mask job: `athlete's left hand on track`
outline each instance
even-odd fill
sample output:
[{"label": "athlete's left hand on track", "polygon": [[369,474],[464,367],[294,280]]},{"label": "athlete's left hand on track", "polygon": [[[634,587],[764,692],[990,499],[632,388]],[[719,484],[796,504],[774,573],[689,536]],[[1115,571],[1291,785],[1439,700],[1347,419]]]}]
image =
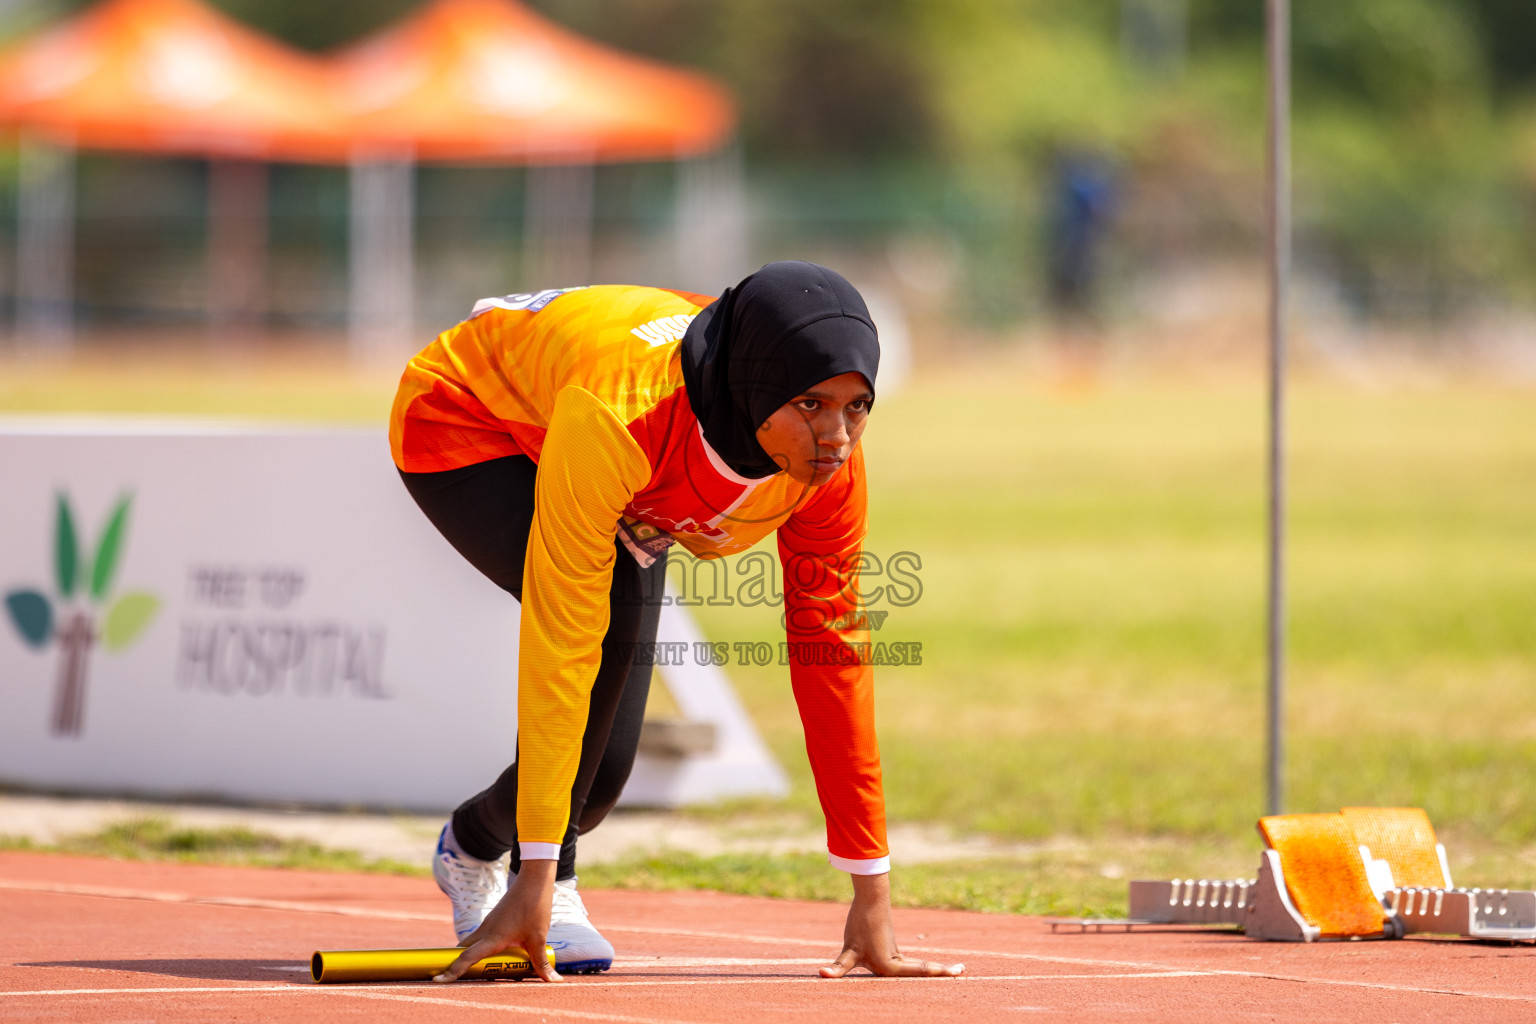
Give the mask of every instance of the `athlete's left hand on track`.
[{"label": "athlete's left hand on track", "polygon": [[822,978],[840,978],[856,967],[862,966],[876,975],[896,977],[956,977],[964,972],[964,964],[946,965],[902,956],[896,944],[890,909],[889,874],[852,876],[855,894],[845,926],[844,949],[833,963],[818,970]]},{"label": "athlete's left hand on track", "polygon": [[433,978],[435,982],[454,982],[478,960],[515,948],[524,950],[536,976],[547,982],[563,981],[548,960],[544,951],[551,918],[552,892],[557,866],[555,860],[525,860],[505,894],[478,929],[460,942],[464,950],[443,973]]}]

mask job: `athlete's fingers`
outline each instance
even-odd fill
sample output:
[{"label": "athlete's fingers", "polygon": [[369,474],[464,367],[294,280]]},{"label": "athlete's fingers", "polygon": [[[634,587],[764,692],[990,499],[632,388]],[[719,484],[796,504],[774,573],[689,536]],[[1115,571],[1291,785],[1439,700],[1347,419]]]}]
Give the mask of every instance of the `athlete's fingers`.
[{"label": "athlete's fingers", "polygon": [[[450,982],[458,980],[473,964],[485,958],[494,956],[518,945],[514,943],[497,942],[490,938],[471,943],[441,974],[433,978],[433,982]],[[528,959],[535,974],[544,981],[558,983],[564,980],[554,969],[543,951],[545,947],[543,942],[529,944],[528,948],[541,950],[537,957],[529,955]]]},{"label": "athlete's fingers", "polygon": [[556,971],[554,967],[548,960],[545,943],[541,940],[529,948],[528,959],[536,975],[544,981],[554,983],[563,982],[563,978]]},{"label": "athlete's fingers", "polygon": [[466,946],[453,962],[441,973],[433,978],[433,982],[451,982],[457,980],[469,967],[482,958],[493,955],[497,951],[494,943],[487,940],[480,940]]},{"label": "athlete's fingers", "polygon": [[819,973],[821,977],[831,979],[843,977],[859,963],[859,957],[855,950],[846,947],[831,964],[820,968]]},{"label": "athlete's fingers", "polygon": [[905,958],[898,954],[888,958],[884,963],[870,967],[879,975],[897,977],[957,977],[964,973],[964,964],[944,965],[934,962]]},{"label": "athlete's fingers", "polygon": [[963,974],[966,966],[962,963],[944,965],[936,962],[912,960],[903,958],[901,962],[901,969],[898,976],[907,977],[913,976],[922,977],[957,977]]}]

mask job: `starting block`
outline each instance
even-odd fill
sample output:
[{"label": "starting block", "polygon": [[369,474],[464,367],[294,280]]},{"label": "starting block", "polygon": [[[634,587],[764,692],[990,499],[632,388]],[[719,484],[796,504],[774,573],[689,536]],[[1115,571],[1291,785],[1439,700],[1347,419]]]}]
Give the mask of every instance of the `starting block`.
[{"label": "starting block", "polygon": [[1409,933],[1435,933],[1498,941],[1536,941],[1536,892],[1453,888],[1447,855],[1423,809],[1414,808],[1346,808],[1339,814],[1268,815],[1257,824],[1265,845],[1256,879],[1131,881],[1128,918],[1120,921],[1052,921],[1052,928],[1065,924],[1101,928],[1108,926],[1228,926],[1260,940],[1308,942],[1327,939],[1400,938]]},{"label": "starting block", "polygon": [[1345,818],[1340,814],[1301,814],[1263,817],[1257,825],[1266,845],[1260,872],[1273,878],[1272,890],[1281,900],[1284,914],[1251,915],[1244,931],[1252,937],[1283,941],[1312,941],[1320,938],[1395,937],[1401,933],[1388,922],[1386,911],[1370,882],[1368,864]]},{"label": "starting block", "polygon": [[1512,890],[1398,888],[1390,891],[1385,900],[1388,909],[1402,921],[1407,932],[1446,934],[1496,941],[1536,941],[1536,892]]}]

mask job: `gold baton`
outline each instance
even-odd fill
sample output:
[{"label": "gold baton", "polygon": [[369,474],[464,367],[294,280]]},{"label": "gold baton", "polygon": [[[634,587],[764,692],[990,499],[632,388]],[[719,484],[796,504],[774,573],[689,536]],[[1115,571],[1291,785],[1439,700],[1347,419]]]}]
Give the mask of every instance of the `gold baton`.
[{"label": "gold baton", "polygon": [[[429,981],[442,972],[464,951],[463,947],[413,949],[317,951],[311,957],[311,974],[316,983],[403,981]],[[536,975],[524,950],[513,947],[500,954],[477,961],[462,975],[462,979],[522,979]],[[546,945],[546,956],[552,967],[555,963],[554,950]]]}]

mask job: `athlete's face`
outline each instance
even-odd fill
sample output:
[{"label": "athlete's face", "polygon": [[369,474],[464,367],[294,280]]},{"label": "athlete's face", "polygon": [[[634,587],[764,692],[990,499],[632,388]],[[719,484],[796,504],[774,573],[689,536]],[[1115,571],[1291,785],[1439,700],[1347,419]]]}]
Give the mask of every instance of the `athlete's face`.
[{"label": "athlete's face", "polygon": [[757,431],[757,439],[767,454],[796,481],[805,484],[821,484],[828,480],[850,456],[865,427],[873,395],[862,374],[850,372],[826,380],[812,387],[776,410]]}]

